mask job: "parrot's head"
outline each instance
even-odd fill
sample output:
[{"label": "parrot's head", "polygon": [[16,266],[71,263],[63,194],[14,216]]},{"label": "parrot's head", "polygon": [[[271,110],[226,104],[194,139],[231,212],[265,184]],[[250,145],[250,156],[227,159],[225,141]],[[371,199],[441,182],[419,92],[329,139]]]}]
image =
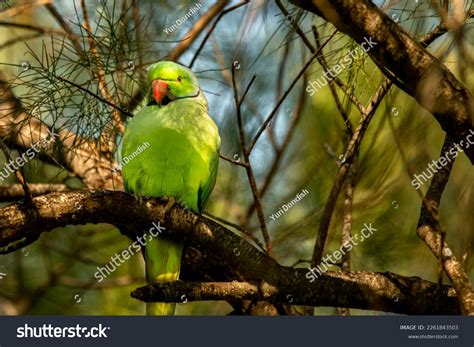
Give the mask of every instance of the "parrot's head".
[{"label": "parrot's head", "polygon": [[160,61],[160,62],[153,64],[149,69],[147,81],[148,90],[147,97],[147,104],[149,105],[156,104],[162,106],[166,105],[171,102],[178,99],[199,97],[201,93],[198,80],[192,71],[188,68],[176,63],[168,61]]}]

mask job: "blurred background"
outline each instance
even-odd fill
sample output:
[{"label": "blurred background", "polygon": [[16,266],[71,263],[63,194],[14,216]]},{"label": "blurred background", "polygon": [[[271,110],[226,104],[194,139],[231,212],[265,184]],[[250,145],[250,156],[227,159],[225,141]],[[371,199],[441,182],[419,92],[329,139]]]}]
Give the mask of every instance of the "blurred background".
[{"label": "blurred background", "polygon": [[[100,145],[110,117],[110,110],[100,100],[61,80],[59,76],[85,88],[97,91],[99,87],[94,70],[102,69],[113,97],[124,110],[132,112],[143,89],[148,64],[169,57],[217,2],[200,0],[202,7],[171,32],[165,31],[197,4],[193,1],[133,1],[127,0],[79,1],[14,1],[0,0],[0,69],[25,110],[54,128],[68,130]],[[311,95],[305,91],[308,82],[322,77],[325,70],[316,59],[283,101],[270,125],[255,144],[250,161],[260,192],[265,220],[273,245],[276,260],[283,265],[308,267],[322,213],[348,142],[347,122],[355,128],[362,116],[347,96],[352,94],[365,106],[385,79],[379,69],[366,54],[361,54],[337,76],[347,88],[345,92],[334,82]],[[294,19],[314,47],[323,44],[335,30],[331,24],[284,1],[253,0],[248,3],[222,0],[220,12],[240,4],[217,20],[216,14],[192,43],[176,56],[177,61],[193,68],[209,101],[209,113],[218,125],[222,141],[221,155],[238,162],[242,161],[231,71],[233,66],[240,96],[255,74],[256,78],[242,105],[246,144],[250,142],[313,53],[290,25]],[[422,200],[411,183],[411,174],[420,174],[440,155],[444,133],[434,118],[398,88],[392,87],[381,103],[365,134],[351,180],[354,184],[351,234],[358,234],[366,222],[378,229],[350,252],[350,270],[355,271],[385,271],[437,281],[437,260],[415,233]],[[130,240],[119,233],[114,226],[104,225],[71,226],[45,233],[33,245],[0,257],[0,315],[144,315],[145,305],[129,296],[132,290],[145,284],[142,254],[135,255],[99,284],[93,274],[130,244]],[[457,159],[441,203],[440,220],[447,233],[446,240],[458,258],[463,260],[472,281],[474,272],[472,257],[474,234],[474,170],[462,153]],[[246,229],[263,243],[245,168],[223,159],[220,163],[218,178],[206,211],[209,215],[232,223],[229,229]],[[474,93],[474,70],[464,51],[473,52],[474,40],[472,21],[466,23],[461,50],[458,38],[448,33],[437,39],[428,49],[434,55],[440,58],[470,91]],[[441,21],[437,8],[429,1],[375,1],[375,3],[415,38],[420,39]],[[40,155],[23,167],[28,182],[63,184],[72,189],[85,189],[84,183],[63,166],[43,160]],[[322,50],[325,63],[331,68],[359,45],[338,32]],[[233,309],[225,301],[178,304],[176,314],[227,314]],[[333,216],[325,255],[342,247],[344,189]],[[83,26],[84,14],[81,4],[87,7],[92,36],[100,56],[96,60]],[[269,218],[304,189],[310,193],[276,219]],[[316,314],[339,314],[336,308],[316,308]],[[0,189],[17,182],[15,175],[9,175]],[[472,9],[472,1],[458,0],[464,10]],[[8,163],[4,153],[0,152],[0,170]],[[384,314],[352,309],[352,314]],[[61,18],[72,31],[65,37]],[[0,207],[7,206],[13,200],[4,198]],[[78,42],[84,52],[81,56],[73,42]],[[216,27],[207,39],[206,33],[215,22]],[[11,148],[12,158],[20,154]],[[427,183],[419,190],[426,193]],[[341,113],[347,115],[346,125]],[[337,264],[330,269],[341,269]]]}]

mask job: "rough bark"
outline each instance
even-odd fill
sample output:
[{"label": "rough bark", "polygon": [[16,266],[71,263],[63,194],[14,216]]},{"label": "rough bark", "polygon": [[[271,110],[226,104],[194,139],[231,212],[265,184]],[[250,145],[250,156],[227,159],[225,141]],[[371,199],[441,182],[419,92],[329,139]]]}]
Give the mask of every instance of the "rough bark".
[{"label": "rough bark", "polygon": [[[318,15],[330,22],[339,30],[360,44],[370,37],[378,44],[367,52],[373,60],[381,69],[383,73],[433,115],[445,131],[458,143],[468,135],[470,130],[474,130],[474,104],[472,96],[469,92],[454,76],[442,62],[427,51],[421,44],[417,42],[401,27],[369,0],[289,0],[294,4]],[[474,147],[471,147],[464,152],[474,165]]]},{"label": "rough bark", "polygon": [[[110,189],[120,189],[124,186],[120,175],[113,175],[111,170],[115,164],[106,158],[101,151],[93,142],[87,141],[68,131],[62,130],[57,132],[58,136],[55,142],[51,144],[40,153],[41,157],[53,164],[58,164],[65,167],[81,179],[88,188],[95,189],[105,188]],[[0,137],[12,147],[24,152],[47,137],[56,130],[50,128],[47,124],[23,111],[20,100],[16,98],[4,76],[0,73]]]},{"label": "rough bark", "polygon": [[[444,270],[451,281],[457,293],[460,303],[461,312],[466,315],[474,315],[474,293],[468,276],[461,261],[456,258],[453,252],[445,241],[445,236],[439,221],[439,210],[442,194],[449,179],[450,173],[454,164],[454,161],[449,160],[448,164],[434,174],[421,209],[420,216],[416,232],[421,239],[425,242],[431,251],[438,259],[441,263]],[[450,138],[446,138],[441,152],[440,157],[445,157],[449,151],[455,144]]]},{"label": "rough bark", "polygon": [[[30,205],[19,203],[0,209],[0,247],[5,247],[21,240],[32,242],[38,238],[42,232],[69,225],[92,223],[110,223],[124,230],[147,230],[159,221],[166,228],[161,235],[182,240],[208,257],[217,268],[213,270],[229,274],[240,281],[252,283],[240,297],[252,300],[256,294],[258,299],[275,301],[284,304],[294,304],[356,308],[410,314],[460,314],[454,289],[449,286],[439,288],[437,284],[415,277],[406,277],[390,273],[362,272],[327,272],[311,284],[306,277],[307,270],[282,266],[272,259],[259,251],[247,241],[219,224],[182,208],[171,199],[140,198],[122,192],[100,191],[75,191],[62,193],[53,193],[33,199]],[[178,293],[180,284],[165,284],[164,286],[178,286],[159,299],[175,301],[174,290]],[[208,296],[204,293],[195,300],[207,299],[217,300],[219,296]],[[266,292],[257,295],[256,290],[252,285],[268,288]],[[188,300],[193,300],[193,284],[189,284]],[[221,299],[227,299],[224,289]],[[127,233],[134,239],[135,234]],[[185,286],[181,293],[187,291]]]}]

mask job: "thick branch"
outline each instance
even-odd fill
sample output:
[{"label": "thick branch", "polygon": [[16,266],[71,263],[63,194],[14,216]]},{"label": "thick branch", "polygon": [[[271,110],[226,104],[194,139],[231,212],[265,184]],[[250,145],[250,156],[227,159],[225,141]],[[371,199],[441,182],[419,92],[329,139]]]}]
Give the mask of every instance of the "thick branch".
[{"label": "thick branch", "polygon": [[474,315],[474,294],[468,277],[461,262],[457,260],[452,251],[444,240],[443,231],[438,219],[438,213],[442,194],[447,183],[454,163],[449,157],[448,152],[455,144],[448,136],[445,140],[440,157],[448,157],[448,163],[440,170],[435,173],[426,195],[425,200],[422,205],[420,216],[416,232],[421,239],[425,242],[432,252],[442,263],[443,268],[451,281],[458,295],[462,313],[468,315]]},{"label": "thick branch", "polygon": [[[113,175],[111,170],[114,164],[109,161],[100,154],[100,151],[95,144],[84,140],[72,133],[64,130],[58,132],[58,136],[54,148],[52,145],[45,149],[41,154],[49,158],[52,162],[60,164],[69,169],[73,173],[82,179],[86,186],[92,189],[106,188],[111,189],[121,189],[123,185],[121,176],[117,175]],[[9,143],[13,146],[25,150],[30,148],[35,144],[51,136],[53,130],[40,120],[24,112],[21,106],[20,100],[16,98],[4,76],[0,74],[0,138],[4,138]]]},{"label": "thick branch", "polygon": [[[258,283],[238,282],[185,282],[179,281],[164,283],[156,283],[139,288],[131,293],[132,297],[147,302],[171,302],[221,300],[257,300],[298,305],[335,307],[340,306],[359,308],[366,308],[367,302],[372,300],[371,304],[378,306],[379,297],[368,298],[369,293],[364,293],[369,282],[363,281],[370,278],[373,289],[379,289],[385,291],[396,283],[397,291],[401,289],[400,293],[409,293],[413,291],[433,300],[438,288],[434,283],[423,281],[417,278],[400,276],[390,273],[365,273],[329,272],[313,285],[309,286],[305,283],[299,282],[289,285],[274,285],[263,281]],[[412,296],[394,294],[390,299],[395,303],[397,312],[404,313],[418,313],[414,311]],[[446,303],[452,310],[451,314],[457,311],[456,303],[450,297],[453,291],[447,287],[443,287],[443,295],[448,299]],[[427,303],[423,314],[439,314],[439,307],[433,307],[433,302]],[[339,287],[338,293],[334,295],[328,295],[330,285]],[[303,275],[300,268],[297,273]],[[355,288],[355,292],[349,292]]]},{"label": "thick branch", "polygon": [[[366,309],[411,314],[459,314],[459,309],[454,290],[448,286],[443,286],[439,292],[437,284],[414,277],[405,277],[388,273],[360,272],[355,273],[337,272],[327,273],[311,283],[306,277],[307,270],[282,266],[233,232],[210,220],[182,208],[168,199],[139,198],[123,192],[99,191],[75,191],[63,193],[53,193],[33,199],[30,205],[16,204],[0,209],[0,248],[23,239],[35,240],[44,232],[63,226],[91,223],[108,223],[130,230],[147,230],[159,221],[166,229],[157,237],[165,236],[175,239],[183,240],[188,244],[206,254],[209,259],[227,270],[232,268],[235,277],[251,283],[266,283],[286,293],[290,294],[305,304],[313,304]],[[433,300],[439,296],[442,300]]]},{"label": "thick branch", "polygon": [[[369,0],[314,0],[310,1],[296,0],[290,0],[295,5],[322,16],[343,32],[360,44],[370,37],[378,44],[367,52],[374,61],[391,80],[403,86],[403,90],[416,99],[418,103],[432,113],[445,131],[458,143],[465,138],[473,127],[474,104],[473,99],[468,91],[440,61],[426,50],[396,23]],[[470,147],[465,153],[474,165],[474,147]]]}]

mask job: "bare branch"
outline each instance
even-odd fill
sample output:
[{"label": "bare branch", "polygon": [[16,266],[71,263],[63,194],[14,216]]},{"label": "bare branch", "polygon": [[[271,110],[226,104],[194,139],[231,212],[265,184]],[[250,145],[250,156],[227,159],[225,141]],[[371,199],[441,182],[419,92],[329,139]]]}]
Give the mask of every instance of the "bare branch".
[{"label": "bare branch", "polygon": [[349,169],[354,157],[359,151],[361,142],[367,128],[379,105],[390,88],[392,84],[389,80],[385,80],[371,99],[367,108],[367,114],[363,114],[358,126],[355,130],[347,147],[342,165],[339,167],[336,178],[325,206],[318,231],[312,257],[312,265],[316,266],[321,262],[329,229],[330,223],[337,200],[347,176],[350,171]]},{"label": "bare branch", "polygon": [[[63,192],[71,190],[69,187],[63,184],[34,183],[28,184],[31,194],[33,197],[42,195],[53,192]],[[24,192],[21,184],[13,184],[9,185],[0,185],[0,202],[20,200],[24,197]]]},{"label": "bare branch", "polygon": [[0,12],[0,18],[10,18],[20,14],[25,11],[27,11],[35,8],[38,7],[49,4],[53,2],[53,0],[36,0],[36,1],[24,3],[10,8],[4,11]]},{"label": "bare branch", "polygon": [[167,58],[169,60],[176,61],[191,45],[196,39],[199,35],[210,22],[229,2],[229,0],[220,0],[210,7],[209,10],[200,17],[189,31],[189,32],[184,35],[184,39],[177,45],[173,49],[169,54]]},{"label": "bare branch", "polygon": [[[333,307],[341,304],[356,308],[366,300],[362,298],[364,290],[361,286],[369,277],[373,281],[371,285],[384,291],[390,287],[399,289],[405,293],[412,290],[428,297],[437,292],[437,285],[414,278],[405,277],[389,273],[384,274],[376,273],[358,273],[354,274],[342,272],[330,272],[320,279],[318,284],[310,285],[297,281],[291,284],[273,284],[263,281],[255,283],[241,282],[189,282],[177,281],[165,283],[156,283],[139,288],[131,293],[131,297],[147,302],[183,302],[183,298],[190,302],[194,301],[219,300],[257,300],[281,303],[290,303],[294,305],[321,306]],[[398,305],[398,312],[413,312],[410,306],[414,297],[396,296],[391,300],[396,300]],[[328,285],[341,286],[345,289],[337,296],[327,296]],[[344,297],[351,288],[355,290],[353,298]],[[449,290],[446,286],[443,294],[448,294]],[[428,310],[430,306],[428,302],[427,306]],[[299,275],[303,274],[300,270]]]},{"label": "bare branch", "polygon": [[254,75],[248,85],[241,99],[239,99],[235,76],[235,69],[232,65],[232,84],[234,92],[234,99],[236,108],[238,128],[239,130],[239,140],[242,153],[243,152],[245,167],[253,197],[262,234],[268,254],[272,255],[272,244],[265,221],[261,200],[256,181],[250,161],[249,154],[246,149],[244,129],[241,111],[241,105],[251,86],[255,80],[256,76]]},{"label": "bare branch", "polygon": [[283,95],[281,97],[275,106],[257,132],[250,144],[247,150],[249,154],[252,152],[253,148],[260,137],[268,125],[275,115],[281,105],[296,84],[298,80],[302,77],[304,73],[311,64],[318,54],[320,54],[322,50],[331,40],[335,35],[338,31],[334,31],[328,38],[312,56],[304,66],[299,72]]},{"label": "bare branch", "polygon": [[[452,251],[444,240],[443,231],[438,219],[440,202],[443,191],[449,179],[450,173],[454,164],[454,157],[453,160],[448,160],[448,163],[435,173],[431,182],[421,209],[420,217],[417,228],[417,234],[427,245],[435,256],[441,261],[445,271],[457,292],[460,303],[462,313],[468,315],[474,315],[474,294],[468,277],[461,262],[457,260]],[[446,157],[448,152],[455,144],[454,140],[446,137],[441,153],[440,157]]]},{"label": "bare branch", "polygon": [[[276,148],[276,153],[269,170],[259,191],[260,197],[263,197],[268,190],[273,179],[278,171],[283,155],[288,148],[289,148],[289,144],[295,132],[296,127],[300,120],[303,112],[303,107],[305,103],[306,95],[306,91],[302,88],[294,112],[292,112],[292,119],[284,139],[281,145]],[[245,215],[243,219],[245,225],[247,220],[248,221],[250,217],[255,210],[255,204],[252,204],[247,210]],[[306,76],[304,76],[304,83],[306,83]]]},{"label": "bare branch", "polygon": [[193,65],[198,56],[202,50],[205,44],[216,27],[219,22],[226,14],[231,12],[250,2],[250,0],[245,0],[233,6],[228,8],[221,12],[211,27],[206,34],[206,35],[198,48],[195,53],[194,56],[189,65],[189,68],[192,68]]}]

